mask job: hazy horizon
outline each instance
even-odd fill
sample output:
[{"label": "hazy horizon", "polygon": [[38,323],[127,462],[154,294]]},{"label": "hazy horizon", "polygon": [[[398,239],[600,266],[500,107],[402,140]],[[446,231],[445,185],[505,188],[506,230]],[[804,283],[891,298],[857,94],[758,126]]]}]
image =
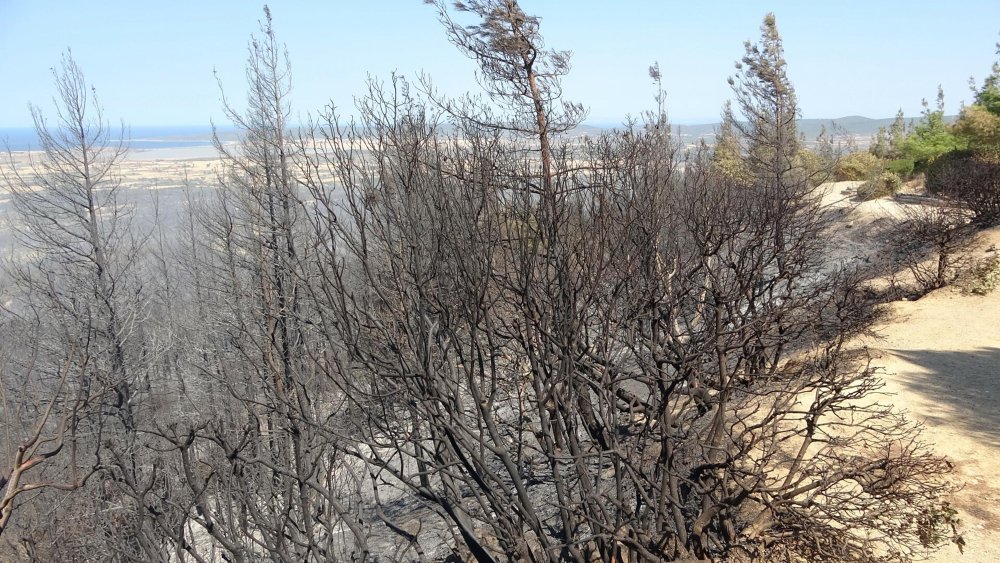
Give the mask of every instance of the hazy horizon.
[{"label": "hazy horizon", "polygon": [[[125,127],[129,134],[130,148],[138,150],[157,148],[171,148],[210,145],[213,125],[209,124],[202,125],[192,124],[177,125],[173,124],[145,124],[131,125],[126,123]],[[0,147],[16,151],[37,150],[37,137],[33,126],[6,127],[0,126]],[[798,122],[812,125],[851,120],[864,120],[867,125],[874,126],[879,123],[892,121],[894,117],[871,117],[855,115],[847,115],[833,118],[800,118]],[[698,121],[694,119],[670,120],[673,127],[683,129],[692,127],[702,129],[716,126],[720,123],[718,119],[711,121]],[[623,126],[625,118],[619,121],[601,121],[589,120],[581,124],[582,128],[613,129]],[[224,141],[233,140],[236,128],[229,124],[214,125],[216,131],[222,134]],[[117,124],[111,123],[111,140],[117,140]],[[853,131],[848,128],[848,132],[864,135],[875,131]],[[905,116],[906,121],[917,120],[920,116]],[[949,120],[955,116],[944,116]]]}]

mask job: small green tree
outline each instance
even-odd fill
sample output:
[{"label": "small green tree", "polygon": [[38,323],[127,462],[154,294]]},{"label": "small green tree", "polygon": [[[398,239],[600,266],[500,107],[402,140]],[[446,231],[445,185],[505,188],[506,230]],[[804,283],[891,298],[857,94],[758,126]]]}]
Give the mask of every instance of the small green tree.
[{"label": "small green tree", "polygon": [[889,156],[897,158],[901,155],[900,145],[907,135],[907,126],[904,115],[903,110],[899,109],[889,130],[888,142],[889,144]]},{"label": "small green tree", "polygon": [[[970,79],[970,85],[974,95],[974,104],[963,108],[955,126],[955,133],[959,136],[972,148],[986,148],[1000,146],[1000,60],[993,64],[991,74],[983,81],[983,85],[977,90],[974,80]],[[1000,43],[997,43],[997,53],[1000,54]]]},{"label": "small green tree", "polygon": [[881,126],[869,150],[871,154],[879,158],[888,158],[890,155],[890,140],[888,132],[885,126]]},{"label": "small green tree", "polygon": [[915,164],[913,160],[907,159],[894,159],[896,160],[891,160],[885,163],[885,169],[890,172],[897,174],[901,178],[907,178],[911,176],[914,170]]},{"label": "small green tree", "polygon": [[[985,78],[982,87],[975,93],[975,105],[981,106],[994,115],[1000,116],[1000,59],[993,64],[990,75]],[[1000,41],[996,45],[996,54],[1000,56]]]},{"label": "small green tree", "polygon": [[936,108],[932,110],[926,99],[922,102],[924,108],[921,119],[910,134],[901,142],[900,149],[905,156],[915,161],[918,169],[923,169],[938,156],[965,147],[964,141],[954,134],[944,118],[944,92],[939,85],[937,99]]},{"label": "small green tree", "polygon": [[746,55],[735,65],[739,75],[728,80],[733,89],[736,101],[742,113],[742,121],[733,121],[734,130],[744,139],[746,162],[755,180],[775,186],[785,186],[789,183],[798,184],[801,179],[800,170],[794,169],[792,162],[801,145],[796,128],[796,120],[799,116],[795,91],[788,77],[782,41],[777,29],[773,13],[768,13],[761,27],[761,41],[757,44],[745,43]]},{"label": "small green tree", "polygon": [[712,164],[725,177],[733,180],[744,181],[749,180],[749,173],[742,152],[742,145],[734,127],[735,120],[732,111],[731,103],[727,101],[722,112],[722,121],[716,136],[711,159]]}]

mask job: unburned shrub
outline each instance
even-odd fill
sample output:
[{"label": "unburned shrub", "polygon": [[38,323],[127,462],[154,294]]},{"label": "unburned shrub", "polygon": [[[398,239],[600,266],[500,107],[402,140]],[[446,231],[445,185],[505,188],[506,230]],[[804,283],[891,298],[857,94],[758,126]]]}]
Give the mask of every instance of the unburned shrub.
[{"label": "unburned shrub", "polygon": [[837,181],[867,181],[884,170],[884,164],[883,160],[867,152],[855,152],[845,156],[838,161],[834,169],[834,176]]},{"label": "unburned shrub", "polygon": [[905,179],[906,178],[913,174],[915,164],[913,160],[909,159],[898,159],[887,162],[885,167],[887,171],[892,172]]},{"label": "unburned shrub", "polygon": [[876,177],[866,182],[857,188],[857,193],[858,197],[864,200],[868,200],[895,195],[899,190],[902,184],[901,178],[896,174],[892,172],[883,172]]},{"label": "unburned shrub", "polygon": [[827,181],[831,175],[831,165],[830,160],[827,156],[808,149],[802,149],[796,153],[793,163],[796,167],[802,170],[809,180],[809,183],[814,186],[821,184]]}]

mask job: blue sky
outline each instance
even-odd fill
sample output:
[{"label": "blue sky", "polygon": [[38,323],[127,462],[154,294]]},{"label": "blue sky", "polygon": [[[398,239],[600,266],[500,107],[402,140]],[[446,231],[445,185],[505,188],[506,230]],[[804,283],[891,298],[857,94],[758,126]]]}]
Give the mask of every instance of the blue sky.
[{"label": "blue sky", "polygon": [[[980,79],[989,71],[1000,30],[1000,1],[786,1],[521,0],[524,11],[540,16],[548,46],[573,51],[573,71],[564,82],[566,97],[590,107],[590,122],[614,122],[652,107],[654,91],[646,70],[654,60],[661,64],[671,118],[682,123],[714,121],[729,92],[726,80],[743,51],[743,40],[757,38],[764,13],[774,11],[784,40],[789,69],[804,118],[829,118],[851,115],[890,117],[901,107],[907,115],[919,114],[921,98],[934,99],[938,83],[944,86],[949,114],[970,98],[967,82],[971,74]],[[68,46],[99,95],[108,117],[134,125],[202,125],[213,119],[224,124],[213,68],[217,70],[230,99],[242,99],[246,43],[262,15],[262,3],[244,1],[0,0],[0,128],[30,125],[29,100],[47,109],[54,90],[50,71]],[[270,3],[279,39],[287,44],[292,59],[294,111],[303,116],[332,102],[350,113],[353,97],[363,91],[367,76],[386,77],[394,70],[409,77],[426,71],[442,91],[456,95],[475,88],[474,67],[449,44],[431,8],[419,0],[347,1],[275,0]]]}]

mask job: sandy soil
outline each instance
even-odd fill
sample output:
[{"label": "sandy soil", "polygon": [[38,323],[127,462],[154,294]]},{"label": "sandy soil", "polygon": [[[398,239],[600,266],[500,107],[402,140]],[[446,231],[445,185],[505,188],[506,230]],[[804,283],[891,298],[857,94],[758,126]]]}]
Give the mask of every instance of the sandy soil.
[{"label": "sandy soil", "polygon": [[[888,319],[877,328],[880,337],[860,342],[871,350],[875,366],[880,367],[893,403],[925,426],[924,438],[933,449],[954,464],[954,482],[963,488],[949,499],[962,519],[960,530],[967,544],[964,556],[952,544],[929,556],[929,561],[983,563],[1000,561],[1000,289],[984,296],[965,293],[955,286],[932,292],[915,301],[900,301],[888,305]],[[842,259],[865,259],[877,252],[872,241],[881,229],[903,215],[905,207],[925,205],[929,202],[917,189],[911,189],[896,198],[859,202],[852,197],[859,182],[840,182],[825,187],[824,201],[840,213],[835,256]],[[988,256],[990,246],[1000,247],[1000,227],[981,233],[977,255]]]},{"label": "sandy soil", "polygon": [[[900,408],[909,411],[911,417],[925,424],[924,437],[936,452],[947,457],[955,466],[954,481],[964,487],[950,499],[962,519],[961,531],[968,545],[961,562],[1000,562],[1000,290],[985,296],[962,294],[955,289],[945,288],[913,302],[892,303],[890,320],[879,329],[883,338],[869,343],[876,357],[875,364],[883,368],[888,390],[896,394],[892,401]],[[959,554],[955,546],[947,546],[930,560],[941,562],[958,560]]]},{"label": "sandy soil", "polygon": [[[178,148],[162,148],[130,151],[120,165],[117,171],[125,189],[161,189],[182,186],[186,177],[192,186],[210,186],[215,183],[220,165],[218,154],[213,147],[182,147]],[[13,152],[10,156],[16,169],[29,180],[31,176],[29,159],[33,157],[37,158],[37,153]],[[12,165],[5,154],[0,160],[0,170],[10,169]],[[0,195],[7,190],[0,181]]]}]

